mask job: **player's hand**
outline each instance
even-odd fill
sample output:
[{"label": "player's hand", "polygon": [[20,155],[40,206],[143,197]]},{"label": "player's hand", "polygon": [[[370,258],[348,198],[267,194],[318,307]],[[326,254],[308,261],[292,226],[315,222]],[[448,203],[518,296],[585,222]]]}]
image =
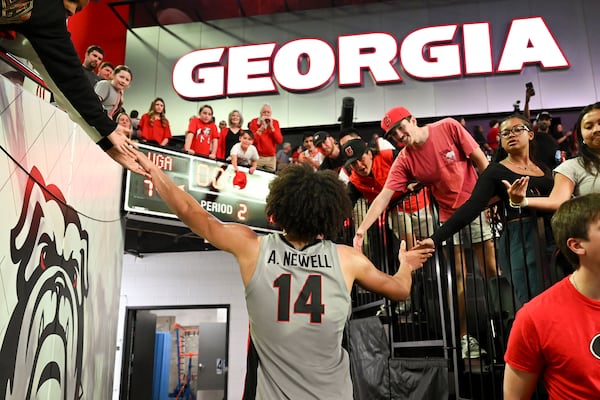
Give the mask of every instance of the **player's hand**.
[{"label": "player's hand", "polygon": [[418,248],[417,246],[410,250],[406,251],[406,242],[402,239],[400,246],[400,250],[398,256],[400,262],[400,266],[404,266],[408,267],[412,271],[421,268],[428,259],[432,257],[434,250],[433,248],[425,247]]},{"label": "player's hand", "polygon": [[114,131],[107,136],[113,145],[113,148],[117,151],[135,160],[137,156],[136,153],[137,146],[129,137],[131,130],[118,124]]},{"label": "player's hand", "polygon": [[517,179],[511,184],[506,180],[502,180],[502,181],[506,188],[511,202],[516,204],[520,204],[526,196],[526,191],[528,186],[529,178],[528,176],[524,176]]},{"label": "player's hand", "polygon": [[146,172],[147,176],[150,176],[150,173],[155,166],[155,164],[151,161],[148,158],[144,153],[138,152],[137,153],[137,160],[139,164],[143,169]]},{"label": "player's hand", "polygon": [[137,153],[135,158],[130,157],[129,155],[119,151],[116,147],[113,147],[105,152],[105,153],[122,166],[127,169],[134,173],[141,175],[145,177],[150,177],[150,176],[146,169],[138,162],[137,155],[142,153]]},{"label": "player's hand", "polygon": [[357,250],[362,252],[362,247],[364,239],[364,232],[357,230],[353,239],[353,247]]}]

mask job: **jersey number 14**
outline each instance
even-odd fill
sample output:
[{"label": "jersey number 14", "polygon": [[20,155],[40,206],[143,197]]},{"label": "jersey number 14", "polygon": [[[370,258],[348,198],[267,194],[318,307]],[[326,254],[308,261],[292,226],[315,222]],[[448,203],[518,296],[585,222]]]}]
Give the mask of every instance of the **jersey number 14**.
[{"label": "jersey number 14", "polygon": [[[300,292],[296,297],[293,308],[293,312],[299,314],[310,314],[310,323],[321,323],[325,308],[324,304],[322,304],[322,287],[321,282],[322,276],[317,274],[308,276]],[[278,288],[278,300],[277,317],[279,322],[290,322],[292,275],[288,273],[283,273],[274,282],[273,286]]]}]

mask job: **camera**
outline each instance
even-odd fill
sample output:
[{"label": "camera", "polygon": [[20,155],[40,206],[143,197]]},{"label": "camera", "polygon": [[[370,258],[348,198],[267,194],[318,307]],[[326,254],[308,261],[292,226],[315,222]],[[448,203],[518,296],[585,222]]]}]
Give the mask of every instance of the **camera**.
[{"label": "camera", "polygon": [[271,119],[265,119],[265,123],[268,124],[270,124],[271,123]]},{"label": "camera", "polygon": [[514,104],[513,102],[513,113],[520,113],[520,100],[516,100]]}]

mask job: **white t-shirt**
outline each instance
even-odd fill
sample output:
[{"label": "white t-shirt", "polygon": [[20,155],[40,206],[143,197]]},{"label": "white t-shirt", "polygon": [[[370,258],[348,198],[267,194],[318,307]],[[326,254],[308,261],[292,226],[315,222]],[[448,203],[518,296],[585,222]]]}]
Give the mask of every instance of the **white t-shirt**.
[{"label": "white t-shirt", "polygon": [[230,152],[230,156],[237,155],[237,166],[246,166],[250,168],[252,161],[258,161],[259,157],[256,147],[254,145],[250,145],[246,151],[242,150],[241,143],[236,143],[232,148]]},{"label": "white t-shirt", "polygon": [[592,193],[600,193],[600,176],[597,171],[594,175],[588,173],[583,167],[581,163],[581,157],[576,157],[565,161],[554,169],[554,173],[559,173],[565,176],[575,184],[573,195],[577,197]]}]

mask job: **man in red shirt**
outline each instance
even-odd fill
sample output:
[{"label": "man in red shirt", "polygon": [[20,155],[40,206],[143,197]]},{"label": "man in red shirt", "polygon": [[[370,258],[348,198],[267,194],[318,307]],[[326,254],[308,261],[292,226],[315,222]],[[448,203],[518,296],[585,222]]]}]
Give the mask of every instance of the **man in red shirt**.
[{"label": "man in red shirt", "polygon": [[[406,192],[409,184],[415,180],[428,187],[438,204],[440,222],[445,222],[470,196],[478,177],[474,164],[481,173],[489,165],[486,156],[472,137],[459,122],[451,118],[446,118],[420,127],[415,117],[405,107],[394,107],[385,114],[381,121],[381,127],[386,132],[386,136],[404,145],[403,149],[395,159],[383,188],[371,204],[363,221],[356,231],[353,245],[358,249],[362,248],[363,238],[366,231],[386,209],[395,192]],[[471,243],[483,276],[492,277],[497,275],[494,247],[490,225],[486,217],[482,216],[454,236],[454,252],[457,278],[456,282],[462,358],[478,358],[484,353],[475,337],[471,336],[467,331],[463,278],[466,274],[466,266],[462,243]]]},{"label": "man in red shirt", "polygon": [[518,312],[510,335],[505,356],[504,400],[529,399],[535,390],[538,379],[542,378],[550,399],[563,399],[578,400],[599,398],[600,392],[600,250],[600,194],[591,194],[573,199],[562,204],[552,218],[552,230],[558,247],[574,267],[575,272],[531,300]]},{"label": "man in red shirt", "polygon": [[272,107],[268,104],[264,104],[261,108],[260,117],[253,119],[249,124],[249,128],[254,134],[254,144],[258,151],[259,155],[259,159],[257,167],[272,172],[276,172],[276,147],[283,142],[283,138],[278,121],[272,118]]},{"label": "man in red shirt", "polygon": [[[344,144],[343,151],[347,158],[346,165],[350,167],[352,171],[349,178],[348,189],[351,200],[355,203],[359,197],[364,197],[370,204],[383,189],[392,165],[396,156],[396,151],[389,149],[379,150],[368,148],[363,139],[351,139]],[[396,237],[406,240],[408,249],[413,246],[415,237],[423,239],[433,232],[433,217],[429,211],[429,201],[425,191],[420,191],[416,194],[410,196],[397,206],[398,216],[391,219],[392,227]],[[392,203],[406,194],[401,192],[395,192],[391,199]]]}]

